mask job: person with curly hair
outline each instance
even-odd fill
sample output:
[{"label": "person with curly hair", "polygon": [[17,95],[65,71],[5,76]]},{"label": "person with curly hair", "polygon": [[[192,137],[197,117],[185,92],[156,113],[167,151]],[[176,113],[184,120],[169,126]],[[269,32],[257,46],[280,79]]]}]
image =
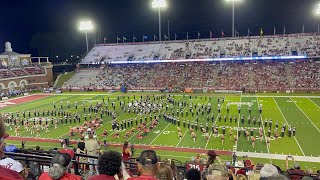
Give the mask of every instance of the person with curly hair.
[{"label": "person with curly hair", "polygon": [[120,153],[119,152],[111,151],[107,151],[100,155],[98,162],[98,169],[99,175],[92,176],[87,180],[115,180],[115,177],[113,176],[117,175],[120,180],[124,179],[123,178],[121,167],[122,163],[122,157]]}]

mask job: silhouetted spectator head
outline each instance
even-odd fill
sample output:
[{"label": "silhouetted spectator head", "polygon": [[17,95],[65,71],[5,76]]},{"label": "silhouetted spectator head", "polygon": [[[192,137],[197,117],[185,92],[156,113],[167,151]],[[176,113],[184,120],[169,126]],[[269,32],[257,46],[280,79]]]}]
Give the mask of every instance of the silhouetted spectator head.
[{"label": "silhouetted spectator head", "polygon": [[267,178],[265,179],[267,180],[289,180],[289,178],[283,175],[278,174],[276,175],[271,176]]},{"label": "silhouetted spectator head", "polygon": [[105,152],[101,155],[100,156],[98,162],[98,168],[99,174],[105,174],[111,176],[113,176],[119,173],[121,169],[122,158],[120,153],[118,152],[112,151],[109,151]]},{"label": "silhouetted spectator head", "polygon": [[201,174],[199,170],[193,168],[189,170],[186,172],[186,179],[189,180],[201,180]]},{"label": "silhouetted spectator head", "polygon": [[155,151],[153,150],[145,150],[141,152],[139,159],[138,168],[142,176],[143,175],[148,175],[156,177],[159,166],[158,163],[158,159]]}]

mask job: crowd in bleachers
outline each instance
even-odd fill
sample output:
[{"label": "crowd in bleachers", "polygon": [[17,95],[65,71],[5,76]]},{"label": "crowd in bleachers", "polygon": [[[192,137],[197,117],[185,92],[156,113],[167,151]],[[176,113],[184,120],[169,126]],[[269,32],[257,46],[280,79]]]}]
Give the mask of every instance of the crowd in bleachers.
[{"label": "crowd in bleachers", "polygon": [[[222,39],[175,41],[171,41],[158,44],[153,42],[149,43],[123,44],[118,45],[96,46],[88,53],[81,63],[85,64],[90,63],[107,63],[111,61],[124,61],[147,60],[170,59],[178,60],[179,59],[199,59],[216,57],[220,57],[223,50],[224,52],[223,57],[252,57],[254,52],[259,56],[277,56],[300,55],[306,55],[309,57],[320,57],[320,36],[315,34],[291,34],[293,35],[279,36],[246,37],[246,38],[241,37],[234,39]],[[292,53],[294,50],[297,54]]]},{"label": "crowd in bleachers", "polygon": [[290,64],[290,68],[291,68],[290,74],[292,75],[292,84],[296,87],[306,88],[310,87],[315,88],[320,87],[320,69],[319,64],[315,63],[304,62],[302,63],[294,64]]},{"label": "crowd in bleachers", "polygon": [[10,78],[15,77],[26,76],[30,75],[43,74],[45,73],[44,69],[41,67],[26,67],[24,68],[0,68],[0,79]]},{"label": "crowd in bleachers", "polygon": [[82,70],[66,83],[66,87],[78,87],[89,86],[98,88],[119,87],[124,84],[130,89],[147,88],[154,88],[159,89],[166,88],[170,89],[199,88],[207,87],[215,89],[228,90],[240,90],[243,88],[254,90],[280,90],[300,88],[320,88],[320,63],[308,60],[306,61],[276,62],[239,62],[223,62],[219,63],[199,62],[177,63],[144,64],[118,65],[109,66],[104,69]]}]

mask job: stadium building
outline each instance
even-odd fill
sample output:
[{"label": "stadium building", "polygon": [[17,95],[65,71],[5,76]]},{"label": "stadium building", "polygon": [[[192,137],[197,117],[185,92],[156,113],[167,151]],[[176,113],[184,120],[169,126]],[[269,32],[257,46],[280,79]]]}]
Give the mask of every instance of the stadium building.
[{"label": "stadium building", "polygon": [[14,52],[11,46],[11,42],[5,42],[5,52],[0,54],[0,92],[7,92],[17,90],[19,90],[45,88],[52,86],[53,79],[52,76],[52,66],[50,62],[48,57],[33,57],[29,54],[21,54]]}]

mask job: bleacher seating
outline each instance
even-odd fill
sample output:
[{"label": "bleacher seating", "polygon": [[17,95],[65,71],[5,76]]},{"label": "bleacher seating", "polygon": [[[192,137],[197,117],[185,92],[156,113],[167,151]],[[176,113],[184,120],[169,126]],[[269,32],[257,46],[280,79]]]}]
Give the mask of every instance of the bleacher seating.
[{"label": "bleacher seating", "polygon": [[222,90],[240,90],[243,88],[250,90],[280,90],[300,88],[320,88],[320,63],[312,61],[271,62],[239,62],[227,62],[219,63],[199,62],[177,63],[141,64],[113,65],[108,66],[104,69],[81,70],[70,80],[64,85],[67,87],[72,87],[91,86],[99,88],[119,87],[125,83],[129,89],[150,88],[162,89],[164,88],[173,89],[196,88],[201,88],[205,87]]},{"label": "bleacher seating", "polygon": [[29,75],[44,74],[44,69],[41,67],[25,67],[24,69]]},{"label": "bleacher seating", "polygon": [[39,74],[44,74],[45,72],[43,68],[44,67],[26,67],[24,68],[6,68],[0,69],[0,78],[2,79],[15,77],[26,76],[34,75]]},{"label": "bleacher seating", "polygon": [[28,73],[22,69],[20,68],[13,68],[15,69],[10,69],[11,72],[15,74],[16,77],[23,76],[29,75],[28,74]]},{"label": "bleacher seating", "polygon": [[258,56],[284,56],[293,55],[292,51],[296,50],[298,54],[296,55],[306,55],[309,57],[320,57],[320,50],[319,46],[320,42],[320,35],[312,34],[291,34],[293,35],[277,36],[264,36],[245,38],[241,37],[234,39],[229,38],[225,39],[218,38],[218,39],[191,40],[185,41],[170,41],[159,44],[155,42],[127,44],[115,44],[96,46],[90,51],[82,61],[81,64],[102,63],[106,63],[114,61],[138,61],[164,59],[172,59],[176,60],[181,59],[199,59],[220,57],[220,53],[223,49],[225,52],[225,57],[251,57],[254,50],[257,50]]},{"label": "bleacher seating", "polygon": [[3,79],[13,77],[15,77],[15,74],[10,71],[11,70],[5,69],[0,69],[0,78]]}]

